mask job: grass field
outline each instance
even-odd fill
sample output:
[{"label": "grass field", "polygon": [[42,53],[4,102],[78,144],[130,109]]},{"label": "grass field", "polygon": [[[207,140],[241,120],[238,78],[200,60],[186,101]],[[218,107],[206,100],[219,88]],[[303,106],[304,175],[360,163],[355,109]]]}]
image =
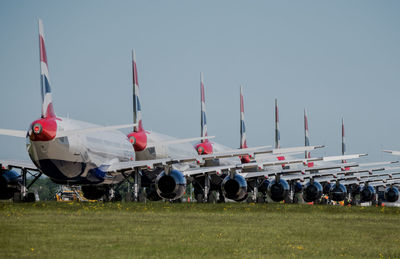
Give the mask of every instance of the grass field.
[{"label": "grass field", "polygon": [[318,258],[400,258],[400,209],[384,207],[349,207],[270,204],[187,204],[153,203],[142,204],[130,203],[65,203],[48,202],[25,204],[0,203],[0,257],[7,258],[33,257],[40,258],[93,258],[116,257],[121,258],[144,257],[211,257],[248,258],[252,257],[285,258],[291,257]]}]

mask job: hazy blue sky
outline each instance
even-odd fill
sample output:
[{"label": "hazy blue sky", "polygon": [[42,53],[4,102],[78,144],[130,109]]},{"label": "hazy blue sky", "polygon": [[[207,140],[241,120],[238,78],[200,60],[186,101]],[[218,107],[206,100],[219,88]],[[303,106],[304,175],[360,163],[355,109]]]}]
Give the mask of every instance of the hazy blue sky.
[{"label": "hazy blue sky", "polygon": [[[328,146],[323,153],[334,155],[340,152],[340,119],[345,116],[348,152],[370,152],[368,160],[389,159],[394,157],[380,153],[381,148],[400,149],[399,91],[400,81],[400,1],[164,1],[2,1],[0,3],[0,97],[0,128],[26,129],[33,120],[40,116],[40,88],[37,19],[42,18],[44,23],[50,75],[55,110],[58,115],[105,125],[131,123],[131,48],[136,49],[143,113],[143,121],[146,128],[178,137],[192,137],[200,135],[199,73],[204,72],[209,135],[217,135],[216,141],[232,147],[239,147],[239,85],[244,84],[245,111],[248,142],[249,146],[273,144],[274,132],[274,98],[278,98],[280,106],[281,143],[283,147],[303,145],[303,108],[308,109],[311,144],[324,144]],[[25,140],[0,136],[0,158],[28,158],[25,149]]]}]

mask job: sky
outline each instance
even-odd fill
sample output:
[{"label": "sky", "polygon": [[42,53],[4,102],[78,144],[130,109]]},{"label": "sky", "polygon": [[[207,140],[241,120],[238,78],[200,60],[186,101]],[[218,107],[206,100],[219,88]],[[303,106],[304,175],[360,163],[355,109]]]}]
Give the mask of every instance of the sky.
[{"label": "sky", "polygon": [[[38,18],[43,19],[54,107],[57,115],[104,125],[115,125],[132,123],[132,93],[131,50],[135,49],[138,68],[143,120],[144,128],[177,137],[187,138],[200,136],[200,72],[204,72],[208,134],[216,136],[215,141],[234,148],[239,147],[239,86],[243,84],[247,141],[249,146],[274,145],[274,98],[278,99],[280,114],[281,147],[304,146],[303,109],[308,111],[310,141],[312,145],[327,145],[325,149],[313,155],[338,155],[341,149],[341,117],[345,119],[347,153],[369,153],[366,161],[390,160],[396,157],[381,153],[382,149],[400,149],[399,91],[400,79],[400,1],[235,1],[161,1],[6,1],[0,1],[0,128],[27,130],[31,122],[40,116],[41,107],[38,42]],[[29,159],[25,147],[25,139],[0,136],[0,158]]]}]

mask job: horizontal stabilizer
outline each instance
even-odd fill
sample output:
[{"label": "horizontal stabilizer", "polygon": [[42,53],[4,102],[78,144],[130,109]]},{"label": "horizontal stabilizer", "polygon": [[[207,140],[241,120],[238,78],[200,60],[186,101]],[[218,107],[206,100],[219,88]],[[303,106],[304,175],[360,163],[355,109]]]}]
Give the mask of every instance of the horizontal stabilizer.
[{"label": "horizontal stabilizer", "polygon": [[325,157],[324,156],[323,161],[334,161],[341,160],[354,159],[359,158],[365,156],[367,156],[367,154],[353,154],[355,155],[350,155],[334,156]]},{"label": "horizontal stabilizer", "polygon": [[18,130],[1,129],[0,130],[0,135],[4,135],[16,137],[25,138],[27,134],[27,132],[26,131]]},{"label": "horizontal stabilizer", "polygon": [[389,153],[393,155],[399,155],[400,157],[400,151],[388,150],[383,150],[383,152]]},{"label": "horizontal stabilizer", "polygon": [[127,124],[123,125],[107,126],[100,127],[86,128],[73,130],[69,130],[58,132],[57,133],[57,137],[59,138],[73,135],[80,134],[85,134],[95,132],[108,131],[121,129],[125,128],[129,128],[137,126],[137,124]]},{"label": "horizontal stabilizer", "polygon": [[282,148],[274,149],[272,150],[272,154],[280,154],[293,153],[309,151],[314,150],[318,148],[322,148],[325,146],[301,146],[303,147],[298,147]]}]

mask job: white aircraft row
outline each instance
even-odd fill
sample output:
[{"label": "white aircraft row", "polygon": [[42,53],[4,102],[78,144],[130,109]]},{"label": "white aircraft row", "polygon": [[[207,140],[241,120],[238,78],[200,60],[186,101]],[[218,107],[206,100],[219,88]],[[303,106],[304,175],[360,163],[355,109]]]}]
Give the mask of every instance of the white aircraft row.
[{"label": "white aircraft row", "polygon": [[[232,149],[210,141],[213,137],[207,135],[207,130],[203,76],[201,73],[201,137],[180,139],[145,130],[142,121],[138,77],[135,54],[132,55],[133,89],[133,124],[110,126],[101,126],[57,116],[53,104],[42,20],[39,20],[39,40],[41,75],[42,109],[40,118],[32,122],[28,132],[19,130],[0,129],[0,134],[27,139],[27,151],[32,161],[1,160],[0,199],[8,199],[12,197],[21,178],[12,168],[21,168],[23,185],[22,192],[26,196],[26,190],[34,181],[30,185],[26,185],[26,173],[31,172],[39,172],[35,175],[35,180],[44,174],[56,183],[74,185],[81,185],[85,197],[89,199],[98,199],[108,194],[109,190],[134,176],[135,196],[137,198],[140,185],[146,188],[148,198],[154,200],[162,199],[175,200],[181,198],[185,192],[187,181],[193,184],[196,196],[199,201],[208,200],[210,191],[214,190],[219,192],[221,197],[237,201],[245,200],[250,190],[256,198],[258,190],[267,194],[273,201],[280,201],[287,198],[291,190],[303,191],[306,201],[317,201],[324,191],[318,180],[329,182],[341,175],[356,177],[357,183],[362,183],[361,178],[364,172],[383,171],[379,182],[393,176],[386,172],[389,168],[375,167],[392,163],[386,162],[370,164],[346,163],[350,159],[359,158],[365,154],[344,155],[344,145],[342,156],[322,157],[311,157],[309,152],[322,146],[309,146],[307,117],[305,113],[305,147],[280,148],[279,123],[278,108],[276,104],[276,141],[274,149],[264,146],[251,148],[247,147],[244,118],[244,105],[242,87],[240,91],[240,127],[241,137],[239,149]],[[348,194],[345,186],[338,181],[335,185],[328,185],[333,199],[337,200]],[[120,129],[133,127],[133,131],[126,136]],[[295,153],[306,153],[305,158],[294,158]],[[311,179],[304,187],[300,183],[305,179]],[[344,178],[340,181],[354,181],[354,178]],[[379,180],[363,180],[374,184]],[[332,161],[342,161],[336,165]],[[192,145],[193,140],[200,142]]]}]

